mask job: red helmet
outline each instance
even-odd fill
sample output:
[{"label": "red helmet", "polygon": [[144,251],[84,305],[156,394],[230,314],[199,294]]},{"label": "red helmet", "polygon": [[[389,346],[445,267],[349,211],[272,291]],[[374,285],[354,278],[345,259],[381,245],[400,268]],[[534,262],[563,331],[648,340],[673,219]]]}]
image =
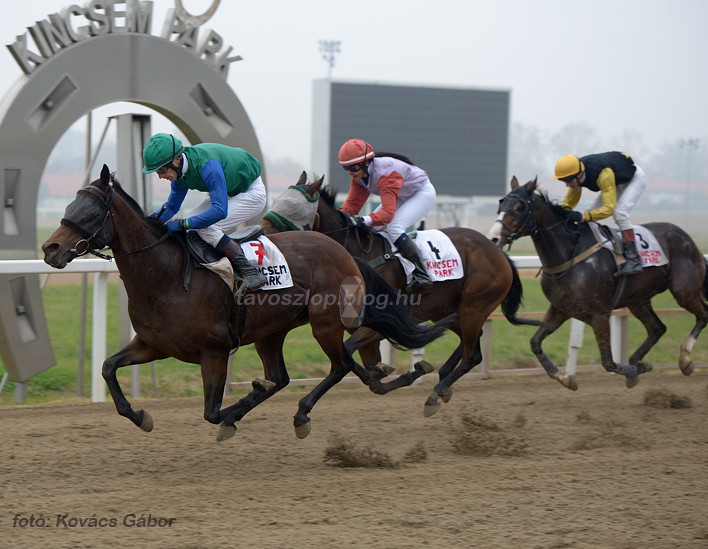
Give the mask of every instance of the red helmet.
[{"label": "red helmet", "polygon": [[338,157],[340,165],[347,166],[368,160],[374,157],[374,152],[373,148],[370,144],[359,138],[355,138],[347,141],[341,146]]}]

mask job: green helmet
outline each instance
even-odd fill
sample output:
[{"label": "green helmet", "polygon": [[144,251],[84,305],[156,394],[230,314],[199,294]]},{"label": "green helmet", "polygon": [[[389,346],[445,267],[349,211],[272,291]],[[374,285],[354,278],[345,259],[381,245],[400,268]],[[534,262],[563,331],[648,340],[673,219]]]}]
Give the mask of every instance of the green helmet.
[{"label": "green helmet", "polygon": [[143,155],[144,165],[141,171],[146,174],[152,173],[156,171],[160,168],[170,163],[176,157],[183,152],[184,148],[181,141],[170,134],[162,133],[158,133],[151,137],[145,145],[143,151]]}]

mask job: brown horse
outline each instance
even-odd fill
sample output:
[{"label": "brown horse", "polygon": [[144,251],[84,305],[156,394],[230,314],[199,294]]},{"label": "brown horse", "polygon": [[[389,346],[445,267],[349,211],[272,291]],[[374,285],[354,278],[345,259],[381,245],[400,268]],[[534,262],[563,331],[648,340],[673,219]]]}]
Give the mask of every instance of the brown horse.
[{"label": "brown horse", "polygon": [[[694,369],[690,354],[697,338],[708,322],[708,305],[700,298],[708,299],[708,281],[706,261],[691,237],[677,226],[669,223],[649,223],[643,226],[653,234],[671,261],[667,265],[646,267],[641,272],[617,281],[613,276],[618,267],[611,251],[597,245],[597,240],[586,222],[576,226],[568,222],[568,210],[550,201],[547,195],[536,191],[538,182],[534,179],[521,187],[515,176],[511,182],[511,191],[500,201],[499,216],[488,234],[489,238],[501,247],[527,235],[531,237],[543,266],[542,289],[550,304],[544,319],[547,326],[541,327],[531,339],[531,348],[548,375],[570,389],[578,389],[574,376],[562,375],[542,350],[542,342],[569,318],[575,318],[592,326],[600,352],[603,368],[626,376],[626,387],[633,387],[638,381],[638,375],[652,368],[641,360],[667,330],[652,308],[651,298],[668,289],[681,307],[695,315],[696,322],[689,336],[680,347],[679,366],[684,375],[690,375]],[[612,358],[609,319],[613,309],[627,307],[647,330],[647,338],[630,357],[628,365],[616,363]]]},{"label": "brown horse", "polygon": [[[438,411],[441,401],[448,402],[452,394],[452,384],[482,361],[480,341],[483,325],[488,316],[500,305],[505,316],[511,323],[540,326],[539,322],[520,318],[516,316],[522,301],[523,291],[516,267],[510,259],[481,233],[467,228],[452,227],[441,230],[449,237],[460,254],[464,272],[463,278],[435,282],[430,290],[410,295],[414,318],[420,321],[437,321],[455,312],[456,319],[448,328],[460,337],[459,345],[439,370],[439,381],[425,403],[424,414],[428,417]],[[267,235],[296,228],[286,215],[294,210],[298,213],[311,212],[310,219],[305,220],[314,230],[324,233],[343,245],[354,256],[378,264],[377,270],[392,286],[400,291],[406,287],[406,276],[400,263],[387,248],[384,238],[367,227],[347,228],[345,215],[336,208],[334,203],[336,192],[323,185],[323,177],[309,184],[304,171],[297,184],[289,188],[274,201],[271,211],[266,213],[262,222]],[[368,385],[378,395],[409,384],[416,378],[434,369],[426,361],[415,364],[415,370],[388,383],[381,383],[375,375]],[[379,345],[373,343],[358,350],[364,365],[372,370],[380,359]]]},{"label": "brown horse", "polygon": [[[332,363],[330,372],[300,403],[293,422],[297,436],[303,439],[310,431],[309,413],[318,400],[350,371],[362,375],[363,368],[355,363],[351,354],[361,342],[355,335],[343,344],[345,327],[368,326],[403,346],[415,348],[437,338],[444,330],[439,326],[422,327],[411,319],[408,306],[401,304],[392,288],[368,266],[354,261],[344,248],[322,235],[275,234],[271,239],[285,256],[294,285],[288,289],[260,290],[235,299],[231,288],[209,269],[191,269],[191,281],[186,285],[185,272],[190,259],[181,239],[167,235],[165,226],[155,219],[146,218],[141,208],[123,189],[104,165],[99,179],[77,193],[77,197],[68,206],[60,226],[42,246],[45,262],[56,268],[62,268],[76,257],[87,252],[106,257],[96,250],[111,247],[129,299],[128,310],[136,335],[129,344],[104,362],[102,372],[118,412],[146,431],[152,431],[153,420],[146,411],[134,411],[122,392],[116,377],[117,368],[171,357],[190,363],[200,364],[204,390],[204,416],[207,421],[220,425],[217,440],[229,438],[236,430],[235,423],[256,406],[286,386],[289,380],[283,356],[283,345],[287,333],[295,327],[310,323],[315,338]],[[221,408],[229,356],[238,346],[254,343],[264,367],[265,380],[254,380],[252,391],[233,405]]]}]

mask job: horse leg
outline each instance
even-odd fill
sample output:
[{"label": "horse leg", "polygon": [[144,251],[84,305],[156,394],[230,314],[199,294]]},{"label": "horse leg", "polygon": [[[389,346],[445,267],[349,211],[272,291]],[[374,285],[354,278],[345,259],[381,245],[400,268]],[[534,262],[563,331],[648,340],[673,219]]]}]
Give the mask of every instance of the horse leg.
[{"label": "horse leg", "polygon": [[667,328],[653,310],[650,300],[649,300],[627,306],[634,316],[642,323],[646,330],[647,336],[638,349],[629,357],[629,364],[636,366],[639,374],[653,370],[651,364],[642,362],[643,358],[665,333]]},{"label": "horse leg", "polygon": [[632,365],[627,365],[615,362],[612,355],[610,336],[609,314],[595,314],[591,321],[591,324],[596,340],[600,354],[602,366],[606,371],[620,374],[625,376],[626,388],[633,388],[639,381],[638,377],[639,373],[638,368]]},{"label": "horse leg", "polygon": [[311,430],[311,420],[308,415],[319,399],[331,388],[343,379],[348,372],[353,370],[355,362],[351,354],[347,350],[342,342],[343,332],[332,321],[320,321],[311,317],[311,323],[313,335],[330,360],[330,371],[313,390],[299,401],[298,410],[294,417],[294,427],[297,438],[303,439],[308,436]]},{"label": "horse leg", "polygon": [[[701,299],[700,295],[700,291],[690,293],[685,289],[690,287],[695,288],[695,284],[681,286],[680,284],[678,289],[671,288],[672,294],[680,306],[694,315],[697,320],[690,334],[682,343],[680,347],[679,366],[682,373],[687,376],[693,372],[694,368],[693,362],[690,357],[694,345],[698,337],[708,323],[708,309]],[[705,287],[704,285],[704,296],[705,294]]]},{"label": "horse leg", "polygon": [[571,390],[577,390],[578,388],[575,376],[562,374],[545,353],[542,348],[542,343],[544,339],[556,331],[570,316],[551,305],[548,309],[544,317],[543,321],[547,326],[540,327],[531,338],[530,343],[532,351],[546,372],[549,377],[556,380],[565,387]]},{"label": "horse leg", "polygon": [[235,423],[243,418],[247,413],[282,389],[287,386],[290,380],[286,368],[282,352],[284,341],[288,331],[284,330],[255,342],[254,346],[263,364],[265,380],[253,380],[252,385],[252,390],[234,404],[220,411],[219,416],[221,422],[217,436],[217,441],[222,441],[232,437],[235,433],[236,429]]},{"label": "horse leg", "polygon": [[344,343],[346,351],[351,355],[358,350],[365,368],[355,364],[354,371],[364,384],[370,387],[371,383],[376,382],[392,373],[396,369],[392,366],[381,362],[380,342],[384,339],[379,333],[372,329],[367,327],[359,327],[353,333]]},{"label": "horse leg", "polygon": [[453,391],[452,385],[461,377],[482,361],[481,344],[481,336],[479,336],[473,351],[469,356],[465,357],[464,347],[462,343],[458,346],[446,362],[443,368],[446,367],[447,375],[440,375],[439,382],[435,386],[432,392],[427,399],[424,406],[424,417],[429,417],[437,413],[441,405],[440,400],[444,403],[448,403],[452,397]]},{"label": "horse leg", "polygon": [[167,357],[135,336],[122,350],[106,359],[102,366],[102,376],[106,383],[119,415],[126,417],[143,430],[149,433],[153,428],[153,420],[149,413],[143,410],[135,411],[125,397],[116,377],[117,369],[127,365],[142,364]]},{"label": "horse leg", "polygon": [[375,331],[367,327],[357,329],[354,333],[345,343],[345,348],[350,354],[358,350],[363,362],[364,367],[354,362],[352,370],[373,393],[381,395],[402,387],[409,386],[422,376],[431,372],[435,369],[428,362],[423,360],[415,363],[413,370],[400,375],[391,381],[385,382],[379,381],[393,372],[395,368],[382,362],[379,344],[383,338]]}]

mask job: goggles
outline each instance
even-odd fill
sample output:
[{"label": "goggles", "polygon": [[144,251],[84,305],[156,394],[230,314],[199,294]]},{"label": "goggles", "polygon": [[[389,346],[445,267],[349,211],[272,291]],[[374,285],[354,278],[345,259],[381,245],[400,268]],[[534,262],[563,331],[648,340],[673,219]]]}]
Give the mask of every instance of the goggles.
[{"label": "goggles", "polygon": [[356,172],[364,168],[365,164],[364,162],[360,162],[355,164],[347,166],[343,166],[344,170],[351,173]]}]

